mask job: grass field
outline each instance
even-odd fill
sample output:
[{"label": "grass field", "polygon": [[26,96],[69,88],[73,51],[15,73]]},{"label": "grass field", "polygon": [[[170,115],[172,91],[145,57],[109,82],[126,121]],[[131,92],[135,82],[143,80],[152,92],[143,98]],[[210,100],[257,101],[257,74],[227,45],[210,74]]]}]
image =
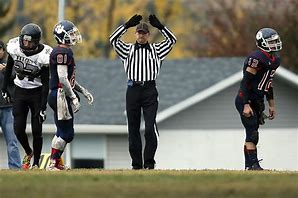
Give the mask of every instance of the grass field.
[{"label": "grass field", "polygon": [[144,170],[137,171],[129,170],[110,170],[88,169],[73,169],[75,170],[56,172],[47,172],[42,170],[32,171],[20,171],[0,170],[0,198],[20,197],[25,198],[39,197],[64,198],[107,197],[120,198],[124,197],[137,198],[155,198],[159,197],[168,198],[208,197],[213,198],[219,198],[226,197],[233,198],[244,197],[254,198],[258,197],[265,198],[298,198],[298,172],[262,171],[257,172],[241,171],[211,170]]}]

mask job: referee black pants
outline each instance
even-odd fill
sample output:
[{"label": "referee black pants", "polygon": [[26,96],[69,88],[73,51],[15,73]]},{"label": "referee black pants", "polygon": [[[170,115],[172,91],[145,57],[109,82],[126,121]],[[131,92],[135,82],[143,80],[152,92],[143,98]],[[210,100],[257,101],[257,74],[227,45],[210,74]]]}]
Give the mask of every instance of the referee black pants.
[{"label": "referee black pants", "polygon": [[[158,133],[156,125],[156,117],[158,106],[158,93],[155,85],[155,81],[149,81],[142,85],[135,84],[129,85],[127,89],[126,96],[126,107],[128,124],[129,140],[129,152],[132,159],[132,167],[136,169],[145,168],[154,168],[155,162],[154,158],[158,143]],[[145,122],[145,138],[144,155],[142,155],[142,144],[140,132],[141,114],[142,109]]]},{"label": "referee black pants", "polygon": [[28,138],[26,132],[27,117],[30,109],[31,113],[31,122],[33,141],[33,150],[34,160],[33,165],[39,165],[39,161],[41,153],[43,140],[42,137],[42,125],[39,119],[39,115],[41,108],[41,87],[36,88],[32,89],[26,89],[16,86],[14,97],[13,105],[14,125],[14,130],[18,140],[24,149],[26,154],[28,155],[32,153],[32,150],[29,144]]}]

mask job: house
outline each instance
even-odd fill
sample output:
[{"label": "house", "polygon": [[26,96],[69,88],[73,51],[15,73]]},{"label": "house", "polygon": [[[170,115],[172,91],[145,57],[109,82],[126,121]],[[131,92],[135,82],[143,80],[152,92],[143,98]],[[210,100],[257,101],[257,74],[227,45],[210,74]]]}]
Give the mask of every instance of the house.
[{"label": "house", "polygon": [[[234,105],[234,101],[242,75],[243,57],[238,58],[204,58],[184,60],[168,60],[164,62],[157,83],[160,99],[157,120],[160,137],[159,145],[156,155],[158,169],[243,169],[244,161],[242,151],[245,133]],[[77,81],[89,89],[94,95],[94,104],[90,107],[81,95],[81,102],[82,106],[75,119],[75,138],[72,143],[68,145],[64,156],[66,163],[73,168],[86,167],[112,169],[130,168],[130,159],[128,151],[128,137],[125,112],[125,101],[126,77],[120,60],[103,60],[77,60]],[[275,90],[276,106],[278,114],[274,121],[266,121],[266,125],[260,127],[260,141],[258,145],[260,159],[264,158],[262,165],[266,168],[282,170],[298,170],[298,117],[297,113],[298,83],[298,76],[281,67],[277,72],[274,83]],[[44,126],[44,142],[43,153],[49,153],[51,140],[55,130],[51,109],[48,108],[48,118]],[[6,168],[6,150],[2,134],[0,134],[0,168]],[[30,124],[27,129],[30,136]]]}]

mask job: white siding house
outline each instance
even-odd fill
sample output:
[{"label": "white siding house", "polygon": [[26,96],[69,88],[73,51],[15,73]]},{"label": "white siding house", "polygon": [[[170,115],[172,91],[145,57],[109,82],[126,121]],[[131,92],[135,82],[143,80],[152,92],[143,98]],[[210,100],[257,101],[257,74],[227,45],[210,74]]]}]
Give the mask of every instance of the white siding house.
[{"label": "white siding house", "polygon": [[[245,134],[238,114],[234,106],[234,100],[242,75],[242,66],[244,58],[201,58],[201,59],[174,61],[165,61],[157,82],[160,100],[159,109],[157,120],[160,137],[159,146],[156,155],[157,169],[243,169],[244,163],[242,150]],[[88,65],[88,67],[78,67],[78,82],[84,85],[94,94],[95,102],[91,108],[82,97],[82,108],[75,119],[75,137],[72,143],[68,145],[64,156],[66,163],[73,168],[86,167],[94,168],[117,169],[130,168],[130,159],[128,151],[128,141],[125,111],[125,75],[120,61],[96,60],[79,61],[78,65]],[[298,109],[298,76],[283,68],[279,68],[274,81],[276,105],[278,114],[275,120],[266,122],[260,129],[260,139],[258,147],[259,157],[265,159],[260,163],[265,168],[281,170],[298,170]],[[49,153],[51,140],[55,130],[53,123],[52,114],[49,107],[48,112],[48,118],[44,127],[44,142],[43,153]],[[6,147],[1,132],[0,135],[0,168],[7,168]],[[30,124],[27,129],[30,136]]]}]

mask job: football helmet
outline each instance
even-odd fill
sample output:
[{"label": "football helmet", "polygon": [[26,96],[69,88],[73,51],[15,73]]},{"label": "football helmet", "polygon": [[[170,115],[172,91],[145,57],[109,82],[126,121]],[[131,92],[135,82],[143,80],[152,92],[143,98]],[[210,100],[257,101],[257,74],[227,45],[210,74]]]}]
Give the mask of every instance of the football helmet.
[{"label": "football helmet", "polygon": [[82,42],[82,38],[80,33],[78,29],[72,22],[67,20],[63,20],[56,24],[54,28],[54,36],[58,43],[59,44],[64,44],[72,46],[78,43]]},{"label": "football helmet", "polygon": [[[21,30],[19,37],[20,48],[24,51],[30,52],[35,50],[38,46],[41,39],[42,33],[41,28],[37,25],[33,23],[28,23],[30,24],[25,25]],[[25,46],[24,44],[24,40],[30,41],[32,44],[29,46]]]},{"label": "football helmet", "polygon": [[256,45],[261,49],[267,52],[273,52],[278,51],[282,49],[282,43],[280,37],[276,31],[274,29],[270,28],[263,28],[259,30],[256,35]]}]

